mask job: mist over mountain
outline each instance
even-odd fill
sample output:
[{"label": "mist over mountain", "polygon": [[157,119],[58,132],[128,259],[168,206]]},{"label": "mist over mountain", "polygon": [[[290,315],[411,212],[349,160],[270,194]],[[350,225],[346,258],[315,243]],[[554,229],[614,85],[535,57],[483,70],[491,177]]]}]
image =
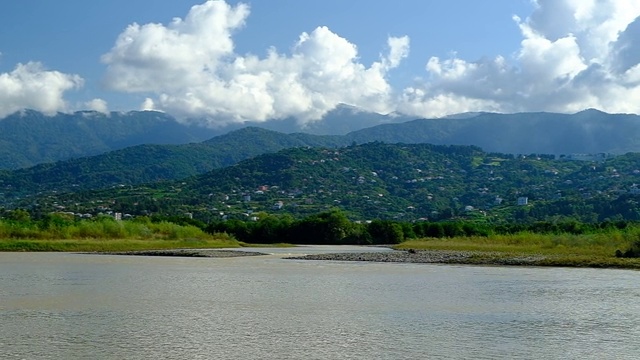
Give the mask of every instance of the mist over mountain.
[{"label": "mist over mountain", "polygon": [[284,120],[259,123],[245,123],[248,125],[262,127],[266,129],[287,133],[300,132],[317,135],[345,135],[351,132],[374,126],[388,124],[396,124],[416,119],[415,117],[398,114],[382,114],[364,111],[352,106],[342,104],[330,111],[320,120],[306,123],[302,126],[295,118],[288,118]]}]

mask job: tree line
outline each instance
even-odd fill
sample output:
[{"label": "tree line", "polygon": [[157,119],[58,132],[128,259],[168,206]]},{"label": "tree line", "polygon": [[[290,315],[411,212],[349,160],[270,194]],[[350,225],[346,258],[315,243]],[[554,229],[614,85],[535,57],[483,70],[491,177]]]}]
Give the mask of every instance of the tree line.
[{"label": "tree line", "polygon": [[397,244],[410,239],[427,238],[484,237],[492,235],[524,233],[541,234],[562,234],[583,235],[604,232],[625,231],[639,226],[634,222],[622,221],[594,223],[584,223],[573,220],[567,220],[560,222],[547,222],[500,224],[490,224],[485,222],[457,221],[427,222],[429,221],[406,222],[387,220],[374,220],[370,222],[351,222],[346,213],[340,210],[333,210],[298,219],[287,215],[265,215],[257,221],[245,221],[237,219],[211,222],[203,229],[210,233],[226,233],[234,236],[237,240],[249,243],[263,244],[278,243],[307,244],[333,244],[368,245]]},{"label": "tree line", "polygon": [[[196,219],[178,216],[165,217],[161,216],[139,217],[124,221],[117,221],[109,216],[100,216],[90,219],[81,219],[62,213],[53,213],[35,218],[25,209],[0,211],[0,239],[71,239],[75,238],[92,239],[164,238],[168,239],[201,238],[224,233],[244,243],[259,244],[272,244],[277,243],[331,245],[390,245],[413,239],[428,238],[486,237],[497,235],[526,233],[535,234],[561,234],[584,235],[602,233],[614,235],[626,232],[633,234],[640,232],[640,223],[627,221],[609,221],[597,223],[584,223],[573,219],[559,222],[548,222],[497,224],[479,221],[427,221],[407,222],[387,220],[375,220],[368,222],[352,221],[346,212],[336,209],[297,219],[287,214],[280,215],[256,214],[259,221],[247,221],[235,219],[205,223]],[[622,257],[640,256],[640,241],[633,249],[617,254]]]}]

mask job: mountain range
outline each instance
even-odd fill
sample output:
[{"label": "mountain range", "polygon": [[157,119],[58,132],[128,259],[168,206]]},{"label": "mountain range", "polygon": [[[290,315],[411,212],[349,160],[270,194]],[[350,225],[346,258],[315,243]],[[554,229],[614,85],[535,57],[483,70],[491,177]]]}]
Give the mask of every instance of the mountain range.
[{"label": "mountain range", "polygon": [[112,112],[108,114],[91,111],[82,111],[69,114],[61,113],[49,116],[36,111],[26,110],[15,113],[0,120],[0,169],[16,169],[30,167],[38,164],[91,156],[138,145],[167,145],[200,142],[247,127],[259,127],[285,133],[300,132],[319,135],[343,135],[351,131],[369,126],[407,121],[413,118],[399,115],[387,115],[365,112],[353,107],[342,105],[327,113],[321,121],[311,122],[303,125],[293,118],[263,122],[230,123],[224,126],[210,126],[208,119],[187,119],[180,121],[169,114],[153,111]]},{"label": "mountain range", "polygon": [[282,149],[298,147],[333,147],[347,145],[346,140],[337,136],[319,136],[300,133],[286,134],[254,127],[248,127],[215,137],[203,142],[178,145],[139,145],[94,156],[42,164],[28,168],[0,171],[0,197],[13,198],[49,191],[77,191],[107,187],[115,185],[130,185],[168,180],[175,180],[207,172],[213,169],[232,165],[242,160],[266,153],[276,152]]},{"label": "mountain range", "polygon": [[517,154],[591,154],[600,153],[623,154],[629,152],[640,152],[640,116],[632,114],[608,114],[591,108],[575,114],[539,113],[498,114],[490,113],[468,114],[464,116],[436,119],[422,119],[396,124],[381,125],[353,132],[347,135],[353,141],[361,143],[373,140],[394,143],[422,143],[464,145],[480,146],[484,151]]},{"label": "mountain range", "polygon": [[[77,191],[102,188],[118,185],[131,185],[180,179],[228,166],[258,155],[296,147],[319,147],[332,148],[378,141],[389,143],[419,143],[469,145],[479,146],[488,152],[520,154],[612,153],[640,152],[640,118],[636,115],[613,115],[591,109],[572,115],[545,113],[525,113],[509,115],[486,113],[467,113],[444,119],[421,119],[398,123],[389,123],[350,132],[344,135],[316,135],[301,133],[287,134],[256,127],[246,127],[202,141],[197,141],[221,130],[185,125],[168,115],[156,112],[113,113],[109,116],[93,112],[86,112],[48,117],[36,112],[26,111],[0,121],[1,133],[0,149],[4,154],[5,168],[16,168],[15,164],[35,161],[34,153],[44,155],[39,161],[52,161],[29,167],[0,171],[0,199],[4,201],[49,191]],[[346,106],[335,109],[327,123],[348,122],[355,116],[365,119],[367,114]],[[56,150],[65,150],[57,154],[76,157],[89,149],[102,154],[55,162]],[[372,122],[391,122],[390,118],[378,114]],[[124,147],[114,151],[104,151],[111,147]],[[144,144],[125,147],[139,142]]]},{"label": "mountain range", "polygon": [[[592,109],[573,114],[539,113],[498,114],[494,113],[465,113],[438,119],[415,119],[397,114],[385,115],[367,112],[344,105],[330,112],[321,120],[302,125],[295,119],[290,119],[234,124],[223,127],[206,127],[206,121],[195,119],[180,121],[168,114],[150,111],[105,114],[87,111],[49,116],[34,111],[26,110],[0,120],[0,168],[9,170],[30,167],[34,165],[97,155],[138,145],[170,145],[198,143],[208,140],[215,142],[214,137],[255,126],[285,134],[296,133],[291,141],[286,139],[280,148],[289,146],[339,145],[377,141],[392,143],[426,143],[448,145],[472,145],[481,147],[484,151],[517,154],[547,154],[604,153],[621,154],[640,151],[640,116],[631,114],[609,114]],[[260,133],[242,132],[236,135],[240,138],[234,152],[240,154],[245,146],[261,142],[260,136],[275,137],[273,133]],[[304,136],[300,134],[331,136],[329,138]],[[169,146],[167,152],[182,151]],[[272,151],[277,148],[265,148],[263,152]],[[256,155],[256,151],[248,151],[247,155]],[[236,161],[244,156],[234,155]]]},{"label": "mountain range", "polygon": [[106,152],[142,144],[179,144],[204,141],[217,133],[206,128],[181,124],[169,115],[157,112],[137,111],[125,113],[114,112],[107,114],[90,111],[84,111],[71,114],[59,113],[50,117],[35,111],[25,110],[0,119],[0,169],[14,169],[32,166],[37,164],[101,154]]}]

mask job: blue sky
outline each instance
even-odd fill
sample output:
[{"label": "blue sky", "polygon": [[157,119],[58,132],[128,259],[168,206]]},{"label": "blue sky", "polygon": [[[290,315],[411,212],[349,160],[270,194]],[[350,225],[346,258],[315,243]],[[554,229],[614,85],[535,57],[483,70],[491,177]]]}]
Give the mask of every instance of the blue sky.
[{"label": "blue sky", "polygon": [[632,0],[400,0],[395,2],[318,0],[221,1],[81,0],[21,0],[0,3],[0,117],[27,107],[49,113],[89,109],[101,111],[151,109],[162,110],[182,118],[201,117],[213,124],[251,120],[263,121],[294,116],[302,122],[316,120],[342,102],[380,113],[399,112],[415,116],[434,117],[466,111],[495,111],[499,112],[544,111],[573,112],[590,107],[612,112],[640,112],[640,80],[640,20],[640,4]]}]

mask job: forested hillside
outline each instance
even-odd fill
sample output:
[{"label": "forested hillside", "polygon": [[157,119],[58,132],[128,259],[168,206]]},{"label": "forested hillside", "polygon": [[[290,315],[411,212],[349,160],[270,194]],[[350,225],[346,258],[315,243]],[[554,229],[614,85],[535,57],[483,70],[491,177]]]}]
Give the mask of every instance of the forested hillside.
[{"label": "forested hillside", "polygon": [[216,134],[215,130],[181,124],[172,117],[164,113],[149,111],[136,111],[124,113],[113,112],[109,114],[87,111],[70,114],[59,113],[53,116],[48,116],[35,111],[25,110],[0,120],[0,169],[13,169],[29,167],[37,164],[100,154],[110,151],[142,144],[179,144],[202,141],[210,138]]},{"label": "forested hillside", "polygon": [[309,146],[333,146],[344,145],[344,139],[338,137],[301,134],[285,134],[253,127],[249,127],[216,137],[201,143],[194,143],[179,145],[141,145],[111,152],[96,156],[38,165],[34,167],[12,171],[0,171],[0,187],[3,191],[0,200],[32,195],[44,191],[54,191],[63,192],[96,189],[118,185],[132,185],[160,181],[180,179],[204,173],[213,169],[232,165],[242,160],[265,153],[278,151],[285,148]]},{"label": "forested hillside", "polygon": [[587,222],[623,220],[640,220],[639,194],[636,183],[640,183],[640,154],[629,154],[600,161],[565,161],[546,155],[518,156],[485,152],[476,147],[453,146],[386,144],[380,142],[340,148],[291,148],[272,154],[264,154],[235,165],[178,181],[112,188],[74,194],[52,194],[24,200],[19,204],[40,214],[56,210],[87,213],[120,212],[136,215],[145,214],[179,215],[190,214],[195,218],[207,221],[223,218],[250,218],[259,212],[292,214],[296,218],[336,208],[342,209],[354,220],[388,219],[411,220],[439,220],[461,218],[495,222],[525,222],[571,219]]},{"label": "forested hillside", "polygon": [[[111,151],[142,144],[183,144],[203,141],[248,125],[252,125],[279,131],[284,133],[258,132],[236,143],[229,156],[239,160],[258,154],[293,146],[346,144],[379,141],[390,143],[427,143],[445,145],[477,145],[486,151],[516,154],[543,153],[547,154],[598,153],[623,154],[627,152],[640,152],[640,118],[637,114],[609,114],[594,110],[587,110],[574,114],[537,113],[499,114],[490,113],[462,114],[441,119],[424,119],[408,121],[409,117],[362,112],[355,108],[340,106],[321,119],[307,124],[302,128],[294,118],[232,124],[222,128],[211,128],[194,124],[207,124],[206,120],[191,119],[186,125],[167,114],[151,111],[103,114],[95,112],[79,112],[72,114],[60,114],[50,117],[34,111],[24,111],[0,120],[0,169],[18,169],[40,164],[101,154]],[[328,143],[324,139],[298,133],[288,137],[283,134],[301,131],[334,135]],[[268,147],[274,141],[284,144],[278,148]],[[262,143],[266,145],[264,151],[256,152],[257,147]]]}]

